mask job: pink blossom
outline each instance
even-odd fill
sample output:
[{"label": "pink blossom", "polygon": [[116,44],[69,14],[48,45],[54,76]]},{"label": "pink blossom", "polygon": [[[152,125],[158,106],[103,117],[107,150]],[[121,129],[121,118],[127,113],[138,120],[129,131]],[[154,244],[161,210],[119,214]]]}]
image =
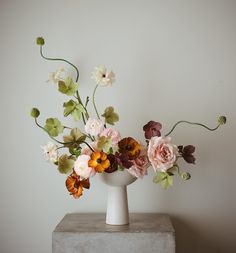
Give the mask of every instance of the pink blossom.
[{"label": "pink blossom", "polygon": [[111,128],[107,128],[105,129],[101,132],[100,136],[111,137],[112,143],[113,145],[117,145],[118,143],[121,139],[121,137],[119,131],[116,130]]},{"label": "pink blossom", "polygon": [[170,143],[171,139],[170,137],[161,137],[155,136],[150,139],[150,141],[148,147],[148,157],[153,167],[153,168],[156,172],[158,171],[165,172],[174,165],[175,162],[177,158],[178,153],[178,149],[176,145]]},{"label": "pink blossom", "polygon": [[146,176],[147,174],[147,170],[150,164],[147,156],[147,152],[145,148],[142,149],[139,156],[134,160],[132,160],[133,164],[128,170],[128,172],[135,176],[135,177],[139,178],[143,178],[145,174]]},{"label": "pink blossom", "polygon": [[90,156],[88,155],[80,155],[77,159],[74,164],[74,170],[77,175],[79,175],[82,179],[86,179],[95,175],[96,174],[95,169],[88,166],[88,161],[90,160]]}]

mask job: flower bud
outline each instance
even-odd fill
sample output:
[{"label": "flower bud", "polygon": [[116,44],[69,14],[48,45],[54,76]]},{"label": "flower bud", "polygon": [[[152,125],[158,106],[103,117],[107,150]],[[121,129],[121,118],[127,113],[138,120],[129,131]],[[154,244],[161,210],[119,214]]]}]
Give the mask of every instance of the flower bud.
[{"label": "flower bud", "polygon": [[224,116],[219,116],[218,118],[218,122],[221,126],[222,125],[226,123],[226,117]]},{"label": "flower bud", "polygon": [[31,111],[31,116],[34,118],[38,118],[39,114],[40,116],[40,111],[36,108],[32,108]]},{"label": "flower bud", "polygon": [[44,45],[45,43],[44,38],[42,37],[37,37],[36,42],[37,45]]},{"label": "flower bud", "polygon": [[186,172],[182,172],[184,173],[181,173],[181,178],[185,181],[190,179],[191,177],[190,173]]}]

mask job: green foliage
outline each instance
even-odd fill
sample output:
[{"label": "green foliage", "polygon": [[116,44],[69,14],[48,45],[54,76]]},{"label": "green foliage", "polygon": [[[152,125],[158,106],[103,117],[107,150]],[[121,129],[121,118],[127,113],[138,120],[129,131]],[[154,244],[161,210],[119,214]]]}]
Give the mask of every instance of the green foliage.
[{"label": "green foliage", "polygon": [[173,175],[170,175],[166,172],[158,172],[154,178],[153,177],[153,182],[156,183],[160,183],[161,185],[164,189],[168,189],[169,187],[173,185]]},{"label": "green foliage", "polygon": [[118,114],[114,112],[114,108],[112,106],[108,106],[110,107],[107,107],[102,115],[104,118],[105,116],[105,122],[109,124],[114,125],[115,122],[119,121],[119,116]]},{"label": "green foliage", "polygon": [[97,147],[99,151],[103,151],[102,150],[107,153],[109,152],[112,146],[112,141],[111,137],[108,137],[102,136],[98,138]]},{"label": "green foliage", "polygon": [[71,148],[72,154],[76,155],[79,152],[75,152],[80,146],[80,144],[84,142],[86,138],[86,136],[77,128],[73,128],[70,133],[70,135],[67,135],[63,136],[63,141],[68,144],[65,144],[65,146]]},{"label": "green foliage", "polygon": [[70,96],[74,95],[74,94],[78,89],[78,84],[73,81],[71,77],[67,77],[65,81],[60,80],[58,83],[58,90],[62,93],[67,95]]},{"label": "green foliage", "polygon": [[67,174],[71,172],[73,168],[74,164],[74,160],[70,158],[67,154],[63,154],[65,155],[60,156],[58,162],[58,168],[59,172],[63,174]]},{"label": "green foliage", "polygon": [[44,45],[45,43],[44,38],[42,37],[37,37],[36,40],[36,44],[39,45]]},{"label": "green foliage", "polygon": [[71,114],[75,121],[76,119],[76,121],[80,120],[82,113],[86,112],[85,111],[82,105],[72,100],[68,100],[70,101],[64,103],[63,106],[65,108],[64,111],[64,116],[66,117]]},{"label": "green foliage", "polygon": [[40,114],[40,111],[36,108],[32,108],[31,111],[31,116],[36,119],[36,117],[37,119]]},{"label": "green foliage", "polygon": [[59,134],[63,132],[64,128],[61,123],[57,118],[48,118],[46,121],[45,127],[44,127],[47,131],[49,135],[53,137],[57,137]]}]

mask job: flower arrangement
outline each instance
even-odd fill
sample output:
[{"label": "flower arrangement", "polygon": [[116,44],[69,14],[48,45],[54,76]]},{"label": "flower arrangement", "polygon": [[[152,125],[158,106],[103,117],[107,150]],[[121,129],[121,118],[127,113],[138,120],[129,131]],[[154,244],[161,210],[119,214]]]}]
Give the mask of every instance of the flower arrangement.
[{"label": "flower arrangement", "polygon": [[[43,127],[38,121],[40,111],[36,108],[31,109],[31,115],[34,119],[37,126],[46,132],[53,141],[42,146],[43,152],[47,160],[57,166],[59,173],[68,174],[65,184],[68,191],[75,198],[79,198],[82,194],[84,189],[89,189],[90,185],[90,178],[99,173],[115,173],[117,170],[122,171],[126,170],[135,177],[142,178],[147,174],[148,168],[152,166],[155,173],[153,183],[159,183],[166,189],[172,185],[174,176],[179,175],[183,180],[187,180],[191,177],[190,173],[181,171],[178,165],[178,159],[184,159],[187,163],[194,164],[195,160],[194,154],[195,148],[193,145],[182,146],[172,143],[170,135],[178,125],[183,123],[200,126],[212,131],[217,129],[222,125],[226,123],[226,116],[219,116],[216,128],[210,128],[204,124],[191,122],[182,120],[176,123],[168,133],[163,135],[161,133],[162,127],[161,123],[154,121],[150,121],[143,126],[145,140],[144,144],[130,136],[122,138],[118,130],[113,128],[114,124],[120,119],[112,106],[105,108],[104,113],[100,115],[96,106],[95,100],[95,96],[97,88],[111,86],[115,81],[115,74],[104,66],[96,67],[92,74],[92,78],[96,84],[92,96],[92,103],[97,118],[91,117],[87,107],[90,101],[89,95],[84,101],[80,98],[79,85],[79,70],[75,65],[64,59],[46,57],[43,52],[44,39],[40,36],[36,41],[40,48],[40,55],[46,60],[61,61],[66,63],[73,67],[76,72],[76,77],[74,81],[71,76],[63,77],[64,69],[58,69],[56,72],[50,73],[49,80],[58,86],[58,91],[70,98],[63,104],[64,112],[64,117],[70,116],[76,121],[82,121],[84,125],[84,129],[66,127],[56,118],[47,118]],[[63,141],[55,139],[65,131],[70,131],[63,135]],[[59,154],[62,149],[66,149],[67,153]]]}]

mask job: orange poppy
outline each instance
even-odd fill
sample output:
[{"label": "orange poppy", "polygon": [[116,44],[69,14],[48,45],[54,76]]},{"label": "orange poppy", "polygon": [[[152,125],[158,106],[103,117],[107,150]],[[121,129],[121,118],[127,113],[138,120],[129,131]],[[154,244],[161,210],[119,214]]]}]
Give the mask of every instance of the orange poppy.
[{"label": "orange poppy", "polygon": [[127,154],[130,160],[137,158],[140,153],[141,149],[141,145],[134,139],[131,137],[126,137],[128,138],[124,138],[118,143],[119,151],[119,152],[123,154]]},{"label": "orange poppy", "polygon": [[81,196],[83,192],[83,188],[87,188],[87,190],[90,186],[89,180],[88,179],[84,179],[80,181],[80,177],[74,172],[72,174],[67,177],[66,182],[66,186],[68,190],[73,197],[77,199]]},{"label": "orange poppy", "polygon": [[108,159],[106,154],[102,152],[93,152],[91,156],[91,158],[88,162],[89,167],[91,167],[95,169],[98,173],[101,173],[108,168],[109,168],[110,164],[110,161]]}]

